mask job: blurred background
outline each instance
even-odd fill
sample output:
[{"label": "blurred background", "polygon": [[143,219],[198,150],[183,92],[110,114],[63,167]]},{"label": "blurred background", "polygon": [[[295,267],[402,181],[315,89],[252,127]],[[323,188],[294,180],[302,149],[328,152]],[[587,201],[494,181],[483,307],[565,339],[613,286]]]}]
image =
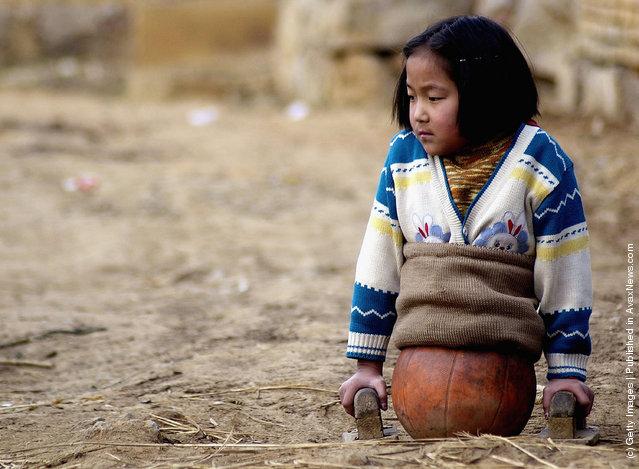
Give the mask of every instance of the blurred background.
[{"label": "blurred background", "polygon": [[[290,449],[238,454],[228,449],[155,447],[156,443],[280,443],[337,442],[355,423],[339,406],[336,391],[355,366],[344,357],[356,260],[390,138],[397,130],[390,118],[390,105],[404,41],[438,19],[457,14],[483,14],[502,22],[516,35],[532,63],[541,95],[541,126],[555,137],[574,162],[588,221],[593,270],[594,304],[591,326],[593,348],[588,381],[597,396],[590,421],[601,428],[603,452],[541,445],[532,437],[546,424],[538,404],[521,440],[557,467],[624,467],[626,460],[620,449],[626,435],[624,366],[627,248],[639,239],[638,150],[639,141],[639,0],[3,0],[0,4],[0,356],[0,467],[37,467],[204,467],[199,463],[261,467],[267,459],[290,467],[349,467],[389,462],[372,458],[385,447]],[[517,467],[544,467],[503,441],[480,439],[459,445],[434,442],[407,455],[407,462],[433,454],[433,468],[462,463],[494,468],[493,456],[519,461]],[[391,347],[384,372],[389,382],[398,351]],[[383,417],[406,438],[391,408]],[[539,385],[545,384],[545,359],[535,365]],[[107,441],[150,446],[85,446]],[[320,461],[306,466],[296,460]]]},{"label": "blurred background", "polygon": [[533,64],[542,93],[543,110],[555,114],[597,116],[611,122],[636,123],[639,118],[639,6],[632,0],[243,0],[5,0],[0,7],[0,88],[7,89],[38,87],[76,90],[141,98],[172,98],[195,95],[243,101],[301,99],[313,106],[387,104],[400,61],[397,54],[404,42],[434,20],[455,14],[478,14],[492,17],[508,27],[518,37]]}]

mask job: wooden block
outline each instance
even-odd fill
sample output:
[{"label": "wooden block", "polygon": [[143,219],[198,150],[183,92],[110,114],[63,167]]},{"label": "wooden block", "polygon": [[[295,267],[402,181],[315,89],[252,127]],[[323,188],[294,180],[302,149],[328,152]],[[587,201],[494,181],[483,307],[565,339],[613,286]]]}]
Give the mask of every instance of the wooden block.
[{"label": "wooden block", "polygon": [[552,398],[549,411],[548,428],[550,437],[556,439],[571,439],[575,438],[576,426],[575,422],[576,400],[572,393],[564,391],[558,391]]},{"label": "wooden block", "polygon": [[354,401],[355,416],[359,440],[380,438],[384,436],[378,398],[377,394],[372,388],[365,388],[358,391],[355,396]]},{"label": "wooden block", "polygon": [[543,438],[550,438],[560,440],[569,440],[572,442],[590,445],[594,445],[598,442],[600,435],[598,428],[587,426],[585,417],[579,414],[579,410],[576,403],[576,399],[572,393],[565,391],[560,391],[555,394],[552,399],[549,411],[548,426],[538,435]]},{"label": "wooden block", "polygon": [[549,417],[574,417],[576,412],[576,400],[573,394],[567,391],[559,391],[553,395],[550,406],[549,413]]},{"label": "wooden block", "polygon": [[563,438],[551,435],[549,426],[541,431],[537,436],[543,439],[551,438],[555,439],[559,439],[565,442],[579,444],[585,444],[591,446],[595,445],[598,443],[600,436],[599,427],[587,426],[581,429],[577,429],[573,438]]},{"label": "wooden block", "polygon": [[573,417],[549,417],[548,424],[549,434],[550,438],[557,439],[575,439],[575,421]]}]

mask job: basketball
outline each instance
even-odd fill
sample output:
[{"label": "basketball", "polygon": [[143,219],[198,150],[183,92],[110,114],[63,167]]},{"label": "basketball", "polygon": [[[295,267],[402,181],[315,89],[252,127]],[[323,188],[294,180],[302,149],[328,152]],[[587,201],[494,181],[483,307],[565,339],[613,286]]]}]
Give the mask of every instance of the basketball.
[{"label": "basketball", "polygon": [[463,431],[475,435],[487,433],[505,436],[517,435],[522,431],[531,415],[536,395],[536,380],[533,363],[518,356],[494,352],[442,348],[438,347],[410,347],[402,350],[398,358],[392,379],[392,402],[400,423],[413,438],[448,437]]}]

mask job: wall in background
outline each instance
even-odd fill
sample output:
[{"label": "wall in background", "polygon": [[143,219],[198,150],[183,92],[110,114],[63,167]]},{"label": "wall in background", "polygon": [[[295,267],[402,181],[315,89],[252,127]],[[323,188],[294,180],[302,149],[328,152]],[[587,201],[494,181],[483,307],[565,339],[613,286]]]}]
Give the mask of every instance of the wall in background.
[{"label": "wall in background", "polygon": [[245,101],[302,99],[312,106],[357,105],[389,105],[401,60],[397,54],[406,40],[433,21],[453,14],[482,14],[500,21],[516,35],[532,62],[541,92],[543,112],[556,114],[594,116],[613,122],[639,122],[639,0],[113,0],[5,0],[0,6],[0,88],[32,88],[69,89],[155,99],[193,95]]}]

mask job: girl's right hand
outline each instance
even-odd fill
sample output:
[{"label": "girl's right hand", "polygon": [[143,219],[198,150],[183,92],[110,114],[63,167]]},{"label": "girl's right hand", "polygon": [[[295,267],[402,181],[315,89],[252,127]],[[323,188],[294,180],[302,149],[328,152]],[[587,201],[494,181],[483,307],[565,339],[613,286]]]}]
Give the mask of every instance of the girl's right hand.
[{"label": "girl's right hand", "polygon": [[386,384],[382,374],[383,366],[383,362],[368,361],[360,360],[359,359],[356,372],[340,386],[339,391],[340,401],[346,412],[354,417],[354,397],[358,390],[365,388],[371,388],[376,391],[380,402],[380,408],[387,411],[387,401]]}]

